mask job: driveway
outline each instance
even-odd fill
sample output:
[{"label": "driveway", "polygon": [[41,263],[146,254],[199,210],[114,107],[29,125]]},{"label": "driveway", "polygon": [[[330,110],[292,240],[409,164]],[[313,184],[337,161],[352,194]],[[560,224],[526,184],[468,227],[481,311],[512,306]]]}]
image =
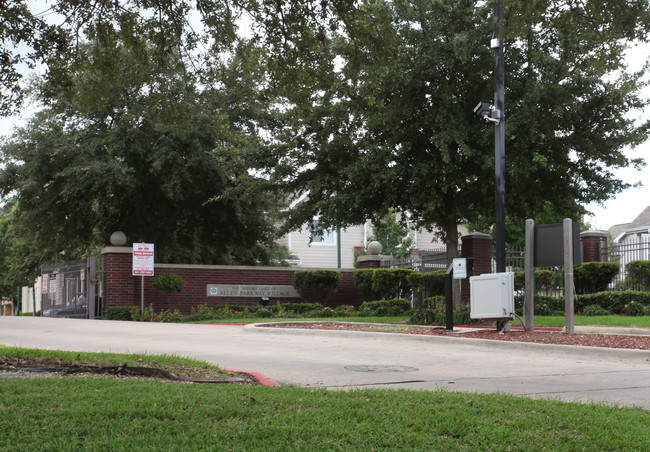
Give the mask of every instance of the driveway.
[{"label": "driveway", "polygon": [[425,390],[444,389],[454,391],[493,393],[498,392],[530,397],[582,402],[597,402],[650,408],[650,351],[600,349],[440,337],[415,336],[395,334],[261,328],[252,326],[197,325],[124,322],[28,317],[0,317],[0,344],[33,348],[128,353],[173,354],[204,360],[225,367],[259,372],[282,385],[339,389],[374,387]]}]

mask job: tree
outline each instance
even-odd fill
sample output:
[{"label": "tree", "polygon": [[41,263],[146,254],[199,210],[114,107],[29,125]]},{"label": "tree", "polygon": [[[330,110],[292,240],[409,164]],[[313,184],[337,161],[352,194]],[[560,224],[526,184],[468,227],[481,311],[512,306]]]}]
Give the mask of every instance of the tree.
[{"label": "tree", "polygon": [[[478,101],[492,98],[492,53],[487,44],[493,31],[490,2],[423,0],[388,2],[361,2],[356,15],[346,15],[339,27],[308,49],[313,58],[308,64],[298,58],[287,69],[298,81],[283,92],[288,100],[284,129],[280,130],[266,166],[288,194],[309,191],[309,199],[287,213],[287,230],[310,221],[317,213],[323,226],[342,227],[377,218],[390,207],[409,212],[416,227],[436,228],[447,244],[448,260],[455,256],[458,242],[457,223],[493,217],[494,195],[493,128],[472,115]],[[647,138],[648,124],[635,122],[626,113],[648,104],[639,94],[645,72],[626,74],[622,56],[630,39],[648,40],[648,1],[623,2],[611,0],[596,9],[591,2],[563,1],[508,2],[505,42],[506,54],[506,118],[507,210],[513,218],[523,218],[552,205],[554,213],[567,216],[582,214],[587,203],[606,199],[628,185],[612,176],[610,168],[643,164],[625,157],[623,147],[638,145]]]},{"label": "tree", "polygon": [[413,247],[413,235],[407,224],[403,224],[394,212],[392,211],[380,218],[378,222],[373,225],[373,231],[369,241],[378,241],[382,246],[382,250],[383,254],[390,255],[397,259],[410,257]]},{"label": "tree", "polygon": [[80,46],[76,59],[58,64],[66,77],[55,79],[47,78],[36,88],[44,107],[1,148],[4,166],[0,174],[0,189],[3,196],[15,193],[17,204],[14,221],[36,247],[58,253],[63,251],[67,259],[84,256],[104,244],[113,231],[122,230],[132,242],[155,242],[158,262],[217,263],[247,263],[268,262],[270,249],[274,246],[273,216],[276,207],[275,196],[267,194],[269,182],[249,174],[242,160],[260,142],[255,128],[263,119],[249,116],[250,111],[260,110],[257,97],[249,97],[246,102],[233,102],[231,96],[237,96],[254,82],[238,75],[248,75],[254,61],[253,48],[244,42],[233,48],[230,58],[203,79],[205,88],[198,89],[197,74],[188,72],[182,56],[172,50],[165,54],[143,52],[149,48],[146,30],[118,28],[99,20],[87,28],[88,41]]}]

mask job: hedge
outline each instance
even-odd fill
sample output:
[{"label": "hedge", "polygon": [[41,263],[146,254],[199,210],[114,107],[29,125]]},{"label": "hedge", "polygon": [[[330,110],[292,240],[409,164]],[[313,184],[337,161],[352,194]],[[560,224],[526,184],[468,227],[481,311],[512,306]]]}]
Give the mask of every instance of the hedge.
[{"label": "hedge", "polygon": [[329,299],[334,295],[340,283],[341,277],[341,272],[333,270],[306,270],[295,272],[293,283],[294,288],[299,292],[301,297],[305,302],[312,303],[319,303],[326,304]]},{"label": "hedge", "polygon": [[631,284],[640,286],[644,290],[650,290],[650,260],[638,260],[630,262],[626,265],[627,279]]},{"label": "hedge", "polygon": [[376,269],[358,269],[354,271],[354,281],[355,285],[359,290],[361,294],[363,301],[367,301],[372,300],[378,298],[372,290],[372,284],[373,274]]},{"label": "hedge", "polygon": [[359,309],[359,314],[366,316],[398,316],[410,312],[410,301],[403,299],[396,298],[394,299],[387,299],[375,301],[369,301],[362,303]]},{"label": "hedge", "polygon": [[594,294],[606,290],[609,285],[620,270],[620,264],[612,262],[587,262],[574,268],[574,285],[577,294]]},{"label": "hedge", "polygon": [[[633,301],[645,306],[650,306],[650,292],[634,291],[605,291],[593,294],[588,294],[576,295],[574,299],[574,309],[576,313],[582,313],[590,306],[597,305],[614,314],[625,314],[625,306],[630,304]],[[565,309],[565,297],[552,297],[535,295],[534,308],[535,315],[564,315]],[[523,309],[523,296],[515,296],[515,304],[517,313],[521,313]]]},{"label": "hedge", "polygon": [[379,298],[384,299],[388,299],[402,297],[406,295],[410,292],[411,288],[409,281],[409,276],[417,273],[416,271],[408,269],[375,269],[372,275],[372,291],[376,293]]}]

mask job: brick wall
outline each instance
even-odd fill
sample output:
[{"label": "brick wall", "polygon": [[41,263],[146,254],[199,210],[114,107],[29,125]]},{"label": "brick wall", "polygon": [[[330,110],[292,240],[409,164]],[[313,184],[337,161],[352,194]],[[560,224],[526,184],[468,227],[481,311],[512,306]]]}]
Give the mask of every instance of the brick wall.
[{"label": "brick wall", "polygon": [[[168,308],[170,303],[184,314],[190,314],[192,306],[204,304],[212,307],[225,304],[254,305],[260,303],[260,298],[220,297],[207,296],[207,284],[259,285],[284,285],[291,286],[295,272],[304,269],[293,267],[216,266],[194,265],[155,264],[155,275],[168,274],[176,274],[181,276],[184,282],[184,291],[168,294],[153,288],[153,277],[144,277],[144,305],[153,304],[156,311]],[[122,305],[141,306],[141,276],[132,276],[132,249],[128,247],[110,247],[102,251],[104,262],[104,308]],[[348,305],[360,306],[362,300],[361,295],[354,284],[353,270],[342,270],[341,283],[333,299],[329,302],[329,306]],[[279,302],[299,302],[297,298],[279,298]]]}]

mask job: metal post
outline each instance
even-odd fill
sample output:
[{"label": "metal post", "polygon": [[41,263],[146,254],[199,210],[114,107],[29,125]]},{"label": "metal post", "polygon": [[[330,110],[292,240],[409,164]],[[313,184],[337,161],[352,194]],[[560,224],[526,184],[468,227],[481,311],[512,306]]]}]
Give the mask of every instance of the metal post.
[{"label": "metal post", "polygon": [[453,296],[452,292],[453,280],[453,263],[448,268],[445,275],[445,284],[446,306],[446,332],[452,332],[454,328],[453,315]]},{"label": "metal post", "polygon": [[525,234],[525,278],[524,301],[524,326],[526,331],[534,331],[534,304],[535,282],[534,278],[535,274],[534,261],[534,220],[526,219]]},{"label": "metal post", "polygon": [[493,48],[495,61],[494,70],[495,89],[494,94],[494,106],[500,113],[499,123],[495,125],[495,187],[496,209],[496,262],[497,272],[505,272],[506,267],[505,256],[506,230],[505,221],[506,217],[505,206],[505,98],[503,38],[502,28],[504,19],[504,9],[502,0],[494,0],[494,34],[491,47]]},{"label": "metal post", "polygon": [[144,276],[145,275],[141,276],[141,314],[144,313]]},{"label": "metal post", "polygon": [[567,218],[563,222],[564,250],[564,262],[565,284],[565,323],[566,333],[573,334],[574,332],[574,301],[573,258],[573,233],[572,220]]}]

